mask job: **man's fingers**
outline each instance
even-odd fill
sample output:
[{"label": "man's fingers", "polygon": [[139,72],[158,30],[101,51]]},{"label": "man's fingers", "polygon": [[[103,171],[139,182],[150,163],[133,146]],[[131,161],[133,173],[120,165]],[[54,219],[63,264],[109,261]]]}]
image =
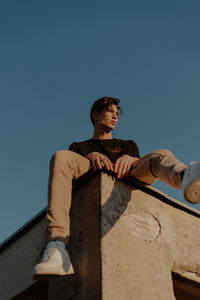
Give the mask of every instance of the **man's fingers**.
[{"label": "man's fingers", "polygon": [[113,164],[109,159],[109,164],[110,170],[114,171],[113,170]]},{"label": "man's fingers", "polygon": [[125,163],[122,170],[121,174],[121,178],[122,177],[128,176],[131,166],[131,163],[126,163],[125,161]]},{"label": "man's fingers", "polygon": [[111,169],[111,162],[107,159],[103,157],[101,160],[105,166],[106,169],[109,170]]},{"label": "man's fingers", "polygon": [[135,166],[137,164],[138,158],[129,156],[130,155],[123,155],[123,156],[117,159],[114,165],[114,172],[117,173],[117,177],[119,178],[123,178],[124,176],[128,176],[129,172],[131,168],[131,166]]},{"label": "man's fingers", "polygon": [[120,165],[119,169],[118,170],[119,178],[122,178],[124,174],[126,169],[125,168],[125,162],[122,162]]},{"label": "man's fingers", "polygon": [[117,178],[121,178],[122,177],[122,173],[124,168],[125,162],[124,161],[120,161],[118,168],[117,174]]},{"label": "man's fingers", "polygon": [[88,158],[92,163],[94,169],[96,170],[97,168],[101,170],[104,165],[107,170],[113,170],[113,165],[111,161],[104,155],[103,154],[94,152],[95,153],[91,153],[86,156],[86,158]]},{"label": "man's fingers", "polygon": [[128,176],[129,174],[129,172],[131,168],[131,163],[127,165],[125,174],[124,175],[124,176]]},{"label": "man's fingers", "polygon": [[113,168],[111,161],[105,156],[103,155],[99,157],[99,158],[101,162],[101,164],[103,164],[107,170],[112,170]]},{"label": "man's fingers", "polygon": [[126,167],[127,164],[126,163],[124,160],[118,159],[115,163],[114,168],[114,172],[117,173],[117,178],[121,178],[123,177],[125,173],[127,168]]},{"label": "man's fingers", "polygon": [[113,170],[116,174],[118,172],[118,168],[120,161],[118,160],[117,159],[114,166],[114,170]]},{"label": "man's fingers", "polygon": [[95,161],[97,166],[97,168],[102,169],[102,165],[99,157],[96,157]]},{"label": "man's fingers", "polygon": [[109,164],[110,170],[113,170],[113,164],[108,158],[108,162]]},{"label": "man's fingers", "polygon": [[129,162],[124,161],[120,161],[119,164],[117,172],[117,177],[119,178],[123,178],[124,176],[128,176],[131,166],[131,163]]},{"label": "man's fingers", "polygon": [[91,160],[92,165],[95,170],[97,169],[97,166],[94,158],[93,160]]},{"label": "man's fingers", "polygon": [[128,168],[129,168],[129,164],[128,163],[124,163],[121,174],[121,177],[124,177],[127,172]]}]

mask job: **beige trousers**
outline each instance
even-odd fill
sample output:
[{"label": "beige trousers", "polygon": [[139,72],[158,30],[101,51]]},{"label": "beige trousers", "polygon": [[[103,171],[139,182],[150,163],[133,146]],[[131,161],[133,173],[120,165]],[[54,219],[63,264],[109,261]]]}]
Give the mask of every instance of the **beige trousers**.
[{"label": "beige trousers", "polygon": [[[92,167],[90,161],[84,157],[74,152],[67,150],[63,150],[61,151],[57,151],[51,159],[48,192],[48,203],[47,216],[48,222],[47,241],[58,239],[67,243],[70,232],[70,226],[69,213],[71,204],[72,184],[72,180],[76,179],[88,171]],[[183,172],[186,167],[183,163],[176,159],[172,153],[168,150],[162,149],[164,150],[158,150],[146,155],[136,162],[135,167],[131,170],[129,175],[147,184],[151,185],[158,179],[171,186],[180,190]]]}]

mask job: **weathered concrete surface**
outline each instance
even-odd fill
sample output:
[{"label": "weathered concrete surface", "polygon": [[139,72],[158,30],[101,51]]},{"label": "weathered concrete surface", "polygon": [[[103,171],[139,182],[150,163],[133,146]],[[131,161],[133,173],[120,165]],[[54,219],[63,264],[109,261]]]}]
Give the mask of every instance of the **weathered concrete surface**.
[{"label": "weathered concrete surface", "polygon": [[10,300],[15,296],[31,286],[34,282],[32,279],[32,270],[33,266],[37,263],[39,258],[41,255],[41,251],[44,247],[46,226],[46,220],[47,219],[43,218],[33,225],[17,238],[4,249],[1,251],[0,258],[0,300]]},{"label": "weathered concrete surface", "polygon": [[[1,251],[0,261],[1,271],[0,280],[1,284],[0,295],[1,300],[15,299],[20,300],[27,299],[38,300],[62,300],[66,299],[81,300],[110,300],[114,299],[119,300],[125,299],[132,300],[169,300],[173,299],[182,300],[195,300],[200,299],[200,258],[199,254],[200,242],[200,212],[184,205],[162,193],[152,188],[144,187],[135,183],[128,185],[105,174],[90,177],[86,183],[78,186],[73,192],[73,198],[71,212],[71,233],[69,249],[75,269],[75,275],[49,280],[49,290],[45,292],[47,285],[44,286],[44,295],[40,298],[33,292],[41,286],[31,279],[32,268],[40,256],[41,249],[43,249],[46,223],[44,217],[25,229],[19,236]],[[176,298],[175,299],[173,287],[174,286]]]},{"label": "weathered concrete surface", "polygon": [[135,299],[133,300],[160,299],[165,300],[175,299],[173,291],[171,272],[173,271],[185,277],[200,283],[200,257],[199,253],[200,243],[200,219],[165,203],[154,197],[121,183],[117,182],[110,177],[104,175],[101,182],[102,200],[102,236],[101,247],[102,269],[102,299],[107,300],[114,298],[117,299]]},{"label": "weathered concrete surface", "polygon": [[[179,208],[174,207],[178,202],[172,199],[170,204],[162,201],[158,198],[161,196],[168,201],[169,197],[157,192],[158,197],[151,196],[148,192],[154,190],[148,188],[146,192],[118,181],[106,174],[101,174],[101,182],[98,177],[92,180],[88,185],[77,189],[73,196],[73,205],[76,213],[72,212],[72,225],[71,248],[76,271],[76,276],[74,280],[74,292],[66,287],[66,294],[60,299],[101,299],[106,300],[117,299],[144,300],[151,299],[168,300],[175,299],[172,278],[172,272],[178,273],[184,278],[190,278],[195,282],[199,282],[200,266],[199,248],[200,240],[200,224],[199,211],[195,215],[191,214],[195,211],[188,207],[187,211],[183,211],[187,207],[179,202]],[[57,284],[61,290],[61,279],[50,281],[50,288],[49,299],[54,300],[59,293],[53,293]],[[190,300],[200,297],[200,291],[198,286],[194,292],[194,286],[185,298],[176,298],[183,300]],[[101,254],[94,248],[101,232]],[[99,254],[101,259],[101,265],[99,271]],[[98,284],[97,278],[101,280],[101,285]],[[182,294],[187,293],[182,289]],[[98,206],[99,211],[95,210]],[[101,279],[99,272],[101,270]]]}]

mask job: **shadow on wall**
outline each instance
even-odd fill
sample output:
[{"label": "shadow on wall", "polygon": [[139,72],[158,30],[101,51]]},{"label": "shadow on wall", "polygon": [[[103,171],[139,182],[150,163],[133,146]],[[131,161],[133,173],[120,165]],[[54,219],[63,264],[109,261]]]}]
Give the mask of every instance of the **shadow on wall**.
[{"label": "shadow on wall", "polygon": [[101,219],[102,222],[101,227],[101,238],[103,238],[112,228],[120,218],[122,216],[126,209],[131,198],[131,191],[126,189],[126,193],[123,194],[119,193],[119,186],[120,185],[115,182],[111,193],[107,201],[102,205],[101,214],[102,218]]}]

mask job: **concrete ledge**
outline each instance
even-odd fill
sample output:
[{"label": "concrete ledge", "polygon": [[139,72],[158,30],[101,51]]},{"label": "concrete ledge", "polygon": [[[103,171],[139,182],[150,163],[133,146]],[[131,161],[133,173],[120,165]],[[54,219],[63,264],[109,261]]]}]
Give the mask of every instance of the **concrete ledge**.
[{"label": "concrete ledge", "polygon": [[[145,300],[150,298],[155,300],[186,299],[195,300],[200,294],[200,259],[199,255],[200,237],[200,212],[169,197],[156,189],[145,186],[130,179],[123,181],[117,180],[109,174],[96,172],[83,177],[73,191],[73,202],[71,210],[71,227],[70,250],[74,266],[76,271],[76,275],[51,280],[47,283],[34,282],[31,277],[32,268],[41,255],[41,250],[44,246],[46,224],[44,211],[34,219],[9,240],[0,247],[1,282],[0,299],[4,300],[11,299],[48,299],[52,300],[73,299],[100,299],[109,300],[113,297],[120,300],[124,299]],[[37,297],[40,291],[40,298]]]}]

